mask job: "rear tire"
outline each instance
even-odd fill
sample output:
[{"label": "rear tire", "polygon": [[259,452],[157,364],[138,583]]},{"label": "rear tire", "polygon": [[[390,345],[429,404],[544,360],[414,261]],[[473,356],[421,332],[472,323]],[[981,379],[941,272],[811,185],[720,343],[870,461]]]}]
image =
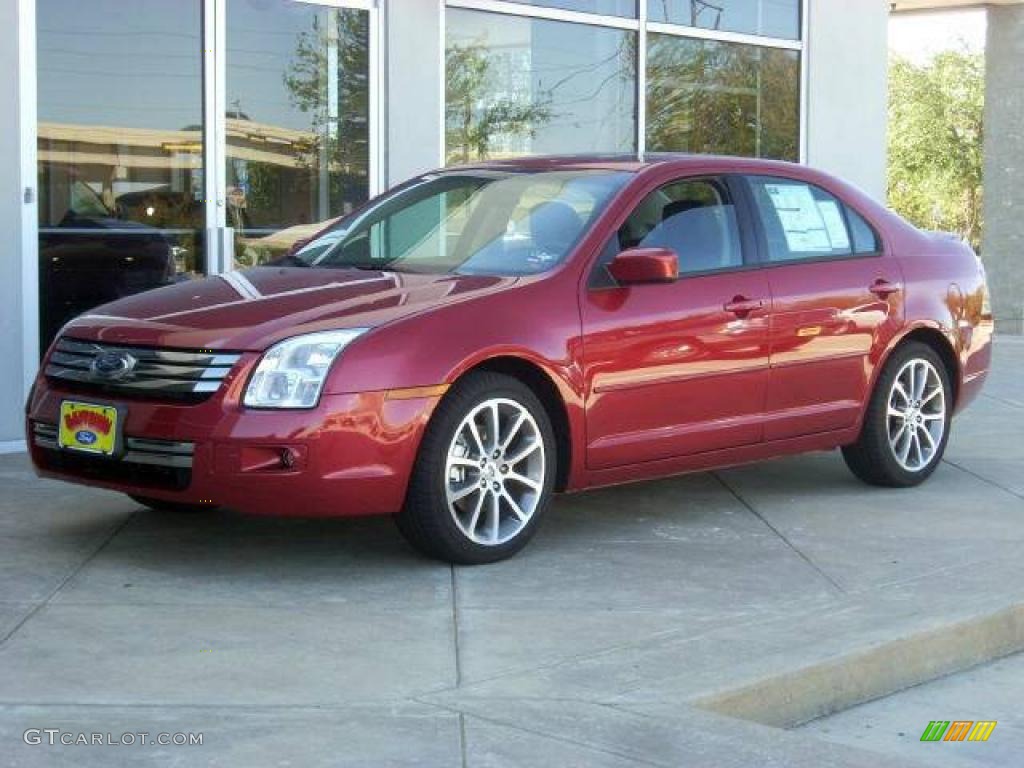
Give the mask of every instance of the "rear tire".
[{"label": "rear tire", "polygon": [[506,375],[482,371],[469,374],[455,384],[436,409],[421,443],[403,510],[395,519],[401,532],[415,548],[430,557],[457,564],[483,564],[508,558],[524,547],[536,531],[551,498],[556,474],[556,451],[553,431],[546,411],[534,392],[519,380]]},{"label": "rear tire", "polygon": [[217,509],[212,505],[205,505],[191,504],[162,500],[149,497],[127,494],[132,500],[143,506],[156,511],[178,514],[196,514],[204,512],[208,512]]},{"label": "rear tire", "polygon": [[920,484],[932,474],[942,459],[949,435],[953,402],[950,381],[943,361],[931,347],[919,342],[909,342],[893,352],[880,375],[869,403],[861,433],[857,442],[842,448],[844,459],[852,472],[865,483],[886,487],[908,487]]}]

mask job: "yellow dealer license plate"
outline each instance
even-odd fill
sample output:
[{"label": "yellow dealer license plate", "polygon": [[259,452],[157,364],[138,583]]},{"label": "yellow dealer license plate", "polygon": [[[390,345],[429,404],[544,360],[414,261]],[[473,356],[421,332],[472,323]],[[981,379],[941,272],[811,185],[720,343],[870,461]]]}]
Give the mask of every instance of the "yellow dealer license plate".
[{"label": "yellow dealer license plate", "polygon": [[109,456],[115,454],[119,448],[118,438],[120,415],[117,408],[112,406],[65,400],[61,402],[58,436],[58,444],[61,448]]}]

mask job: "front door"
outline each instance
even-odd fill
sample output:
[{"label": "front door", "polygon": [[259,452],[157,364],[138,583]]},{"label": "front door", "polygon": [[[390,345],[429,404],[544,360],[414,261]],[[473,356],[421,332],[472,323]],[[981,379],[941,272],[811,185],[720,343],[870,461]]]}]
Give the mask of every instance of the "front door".
[{"label": "front door", "polygon": [[[761,270],[748,268],[732,192],[723,178],[678,179],[650,194],[629,216],[602,257],[582,302],[585,371],[587,386],[587,464],[590,469],[601,469],[757,443],[762,439],[761,419],[768,376],[768,310],[770,299],[767,279]],[[675,283],[617,287],[601,266],[621,250],[633,247],[668,247],[678,252],[681,278]]]}]

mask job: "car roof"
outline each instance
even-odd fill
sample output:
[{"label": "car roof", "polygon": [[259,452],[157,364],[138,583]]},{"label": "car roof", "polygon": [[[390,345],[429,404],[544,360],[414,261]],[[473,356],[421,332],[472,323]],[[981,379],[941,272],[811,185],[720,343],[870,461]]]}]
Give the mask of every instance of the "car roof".
[{"label": "car roof", "polygon": [[457,166],[450,166],[445,170],[490,169],[495,170],[533,172],[554,171],[601,170],[636,173],[660,166],[669,166],[684,172],[688,169],[706,169],[712,165],[721,172],[732,170],[747,172],[780,172],[801,174],[807,171],[806,167],[789,162],[732,156],[659,152],[642,154],[596,154],[538,155],[492,160]]}]

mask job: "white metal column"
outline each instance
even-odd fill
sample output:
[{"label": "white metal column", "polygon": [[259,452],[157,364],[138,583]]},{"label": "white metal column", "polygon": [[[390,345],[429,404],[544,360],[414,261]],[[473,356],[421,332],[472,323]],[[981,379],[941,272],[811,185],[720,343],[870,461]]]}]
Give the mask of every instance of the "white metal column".
[{"label": "white metal column", "polygon": [[203,103],[204,125],[204,200],[206,236],[205,241],[207,274],[218,274],[233,268],[233,232],[227,227],[226,210],[226,46],[227,0],[203,0]]},{"label": "white metal column", "polygon": [[0,163],[8,190],[0,200],[0,226],[7,247],[0,285],[0,357],[4,362],[0,375],[0,453],[24,450],[23,431],[23,406],[39,364],[39,292],[38,237],[36,48],[35,0],[8,0],[0,5],[0,64],[7,75],[0,85]]}]

